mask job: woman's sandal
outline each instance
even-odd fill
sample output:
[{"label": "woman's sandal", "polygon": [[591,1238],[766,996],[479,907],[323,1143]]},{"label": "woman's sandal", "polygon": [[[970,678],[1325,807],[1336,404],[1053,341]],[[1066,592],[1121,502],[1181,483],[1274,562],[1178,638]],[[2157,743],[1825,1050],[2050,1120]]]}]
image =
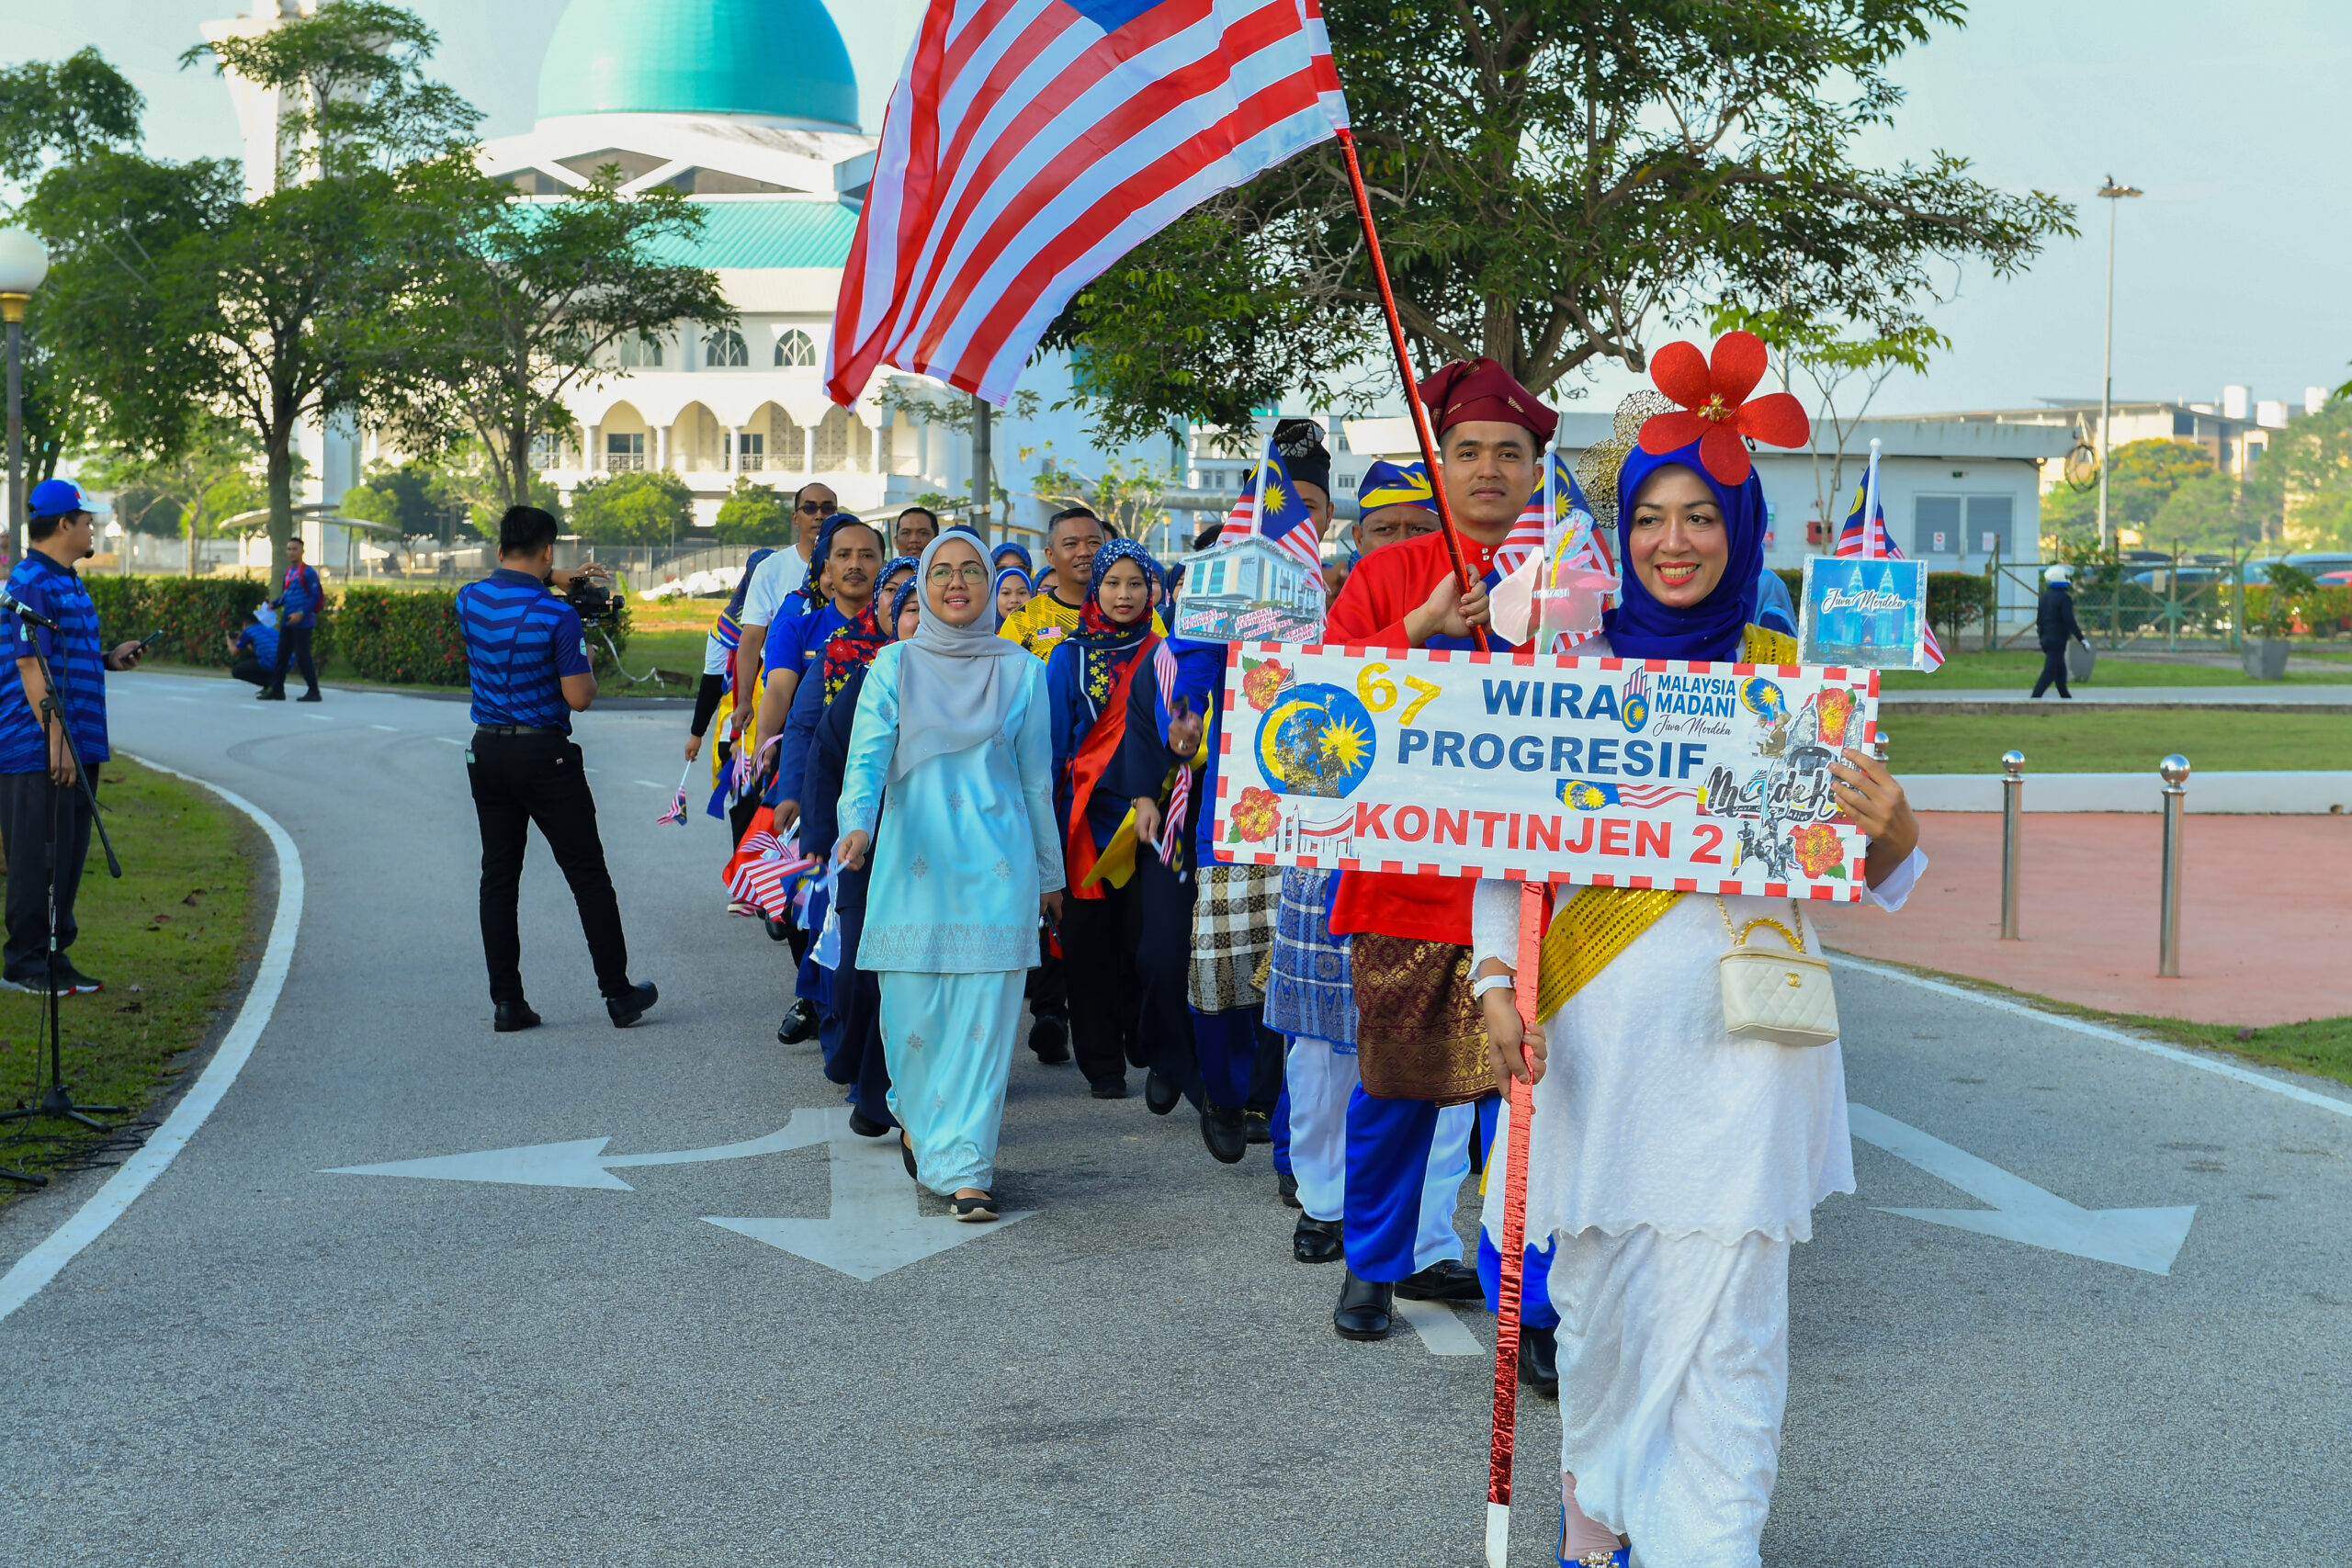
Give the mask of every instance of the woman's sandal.
[{"label": "woman's sandal", "polygon": [[1000,1215],[996,1201],[991,1194],[982,1193],[973,1197],[954,1196],[949,1201],[954,1219],[967,1223],[987,1223],[998,1220]]},{"label": "woman's sandal", "polygon": [[903,1163],[907,1173],[910,1179],[920,1180],[916,1157],[907,1134],[902,1131],[900,1141]]}]

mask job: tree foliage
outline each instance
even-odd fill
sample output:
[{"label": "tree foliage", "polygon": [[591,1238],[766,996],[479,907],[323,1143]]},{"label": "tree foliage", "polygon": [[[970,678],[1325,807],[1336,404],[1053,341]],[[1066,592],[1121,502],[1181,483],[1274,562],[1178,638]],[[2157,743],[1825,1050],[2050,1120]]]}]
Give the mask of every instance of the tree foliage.
[{"label": "tree foliage", "polygon": [[619,473],[582,482],[571,498],[572,531],[593,544],[667,545],[692,527],[692,492],[682,479],[669,471],[640,470]]},{"label": "tree foliage", "polygon": [[[2051,237],[2075,232],[2072,209],[2051,195],[2010,196],[1972,178],[1966,159],[1946,153],[1879,170],[1853,158],[1856,139],[1890,120],[1903,96],[1887,73],[1900,53],[1962,16],[1958,0],[1784,0],[1736,6],[1713,0],[1329,0],[1324,8],[1405,324],[1421,367],[1487,354],[1540,389],[1601,358],[1641,370],[1660,325],[1695,321],[1722,300],[1755,312],[1778,308],[1879,341],[1914,332],[1945,270],[1965,261],[2004,276],[2022,269]],[[1350,404],[1385,377],[1385,331],[1337,147],[1322,146],[1170,227],[1076,297],[1046,340],[1074,354],[1080,400],[1106,437],[1134,440],[1181,418],[1233,427],[1287,391]]]},{"label": "tree foliage", "polygon": [[52,160],[76,161],[104,148],[125,152],[138,143],[144,97],[92,47],[87,47],[59,62],[34,62],[0,69],[0,182],[28,188]]},{"label": "tree foliage", "polygon": [[252,435],[239,425],[216,417],[198,421],[189,440],[162,456],[101,452],[83,461],[80,477],[88,486],[113,492],[115,513],[126,528],[185,540],[187,575],[196,575],[196,540],[231,533],[231,521],[266,506],[266,489],[259,473],[260,452]]},{"label": "tree foliage", "polygon": [[[2212,458],[2200,447],[2161,437],[2126,443],[2113,449],[2109,491],[2109,529],[2131,528],[2146,534],[2160,513],[2184,485],[2216,475]],[[2042,498],[2041,529],[2045,536],[2096,535],[2098,494],[2096,482],[2078,491],[2064,486]]]},{"label": "tree foliage", "polygon": [[795,527],[789,495],[740,474],[717,515],[714,542],[730,546],[781,546],[794,542]]}]

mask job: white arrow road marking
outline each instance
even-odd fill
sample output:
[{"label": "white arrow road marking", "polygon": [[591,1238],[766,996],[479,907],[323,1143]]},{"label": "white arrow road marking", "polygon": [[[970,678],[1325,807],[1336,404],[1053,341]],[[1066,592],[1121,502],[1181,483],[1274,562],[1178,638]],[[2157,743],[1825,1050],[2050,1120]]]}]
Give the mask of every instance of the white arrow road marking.
[{"label": "white arrow road marking", "polygon": [[974,1225],[943,1216],[922,1216],[894,1139],[863,1139],[849,1132],[847,1108],[797,1113],[795,1121],[822,1117],[829,1132],[832,1206],[827,1218],[735,1218],[706,1216],[707,1221],[865,1281],[1035,1215],[1035,1211],[1008,1211],[993,1224]]},{"label": "white arrow road marking", "polygon": [[1902,1159],[1993,1207],[1984,1210],[1930,1209],[1882,1209],[1887,1213],[2166,1276],[2189,1231],[2196,1206],[2098,1210],[2085,1210],[2005,1170],[1868,1107],[1849,1102],[1849,1122],[1853,1135]]},{"label": "white arrow road marking", "polygon": [[[609,1168],[705,1162],[752,1156],[805,1147],[828,1141],[828,1111],[796,1110],[786,1126],[762,1138],[686,1151],[608,1156],[602,1154],[607,1136],[332,1169],[328,1173],[628,1190],[635,1190],[611,1173]],[[840,1112],[845,1128],[846,1110]]]},{"label": "white arrow road marking", "polygon": [[1393,1311],[1414,1328],[1430,1355],[1443,1357],[1482,1356],[1490,1353],[1452,1309],[1441,1303],[1398,1298],[1393,1302]]}]

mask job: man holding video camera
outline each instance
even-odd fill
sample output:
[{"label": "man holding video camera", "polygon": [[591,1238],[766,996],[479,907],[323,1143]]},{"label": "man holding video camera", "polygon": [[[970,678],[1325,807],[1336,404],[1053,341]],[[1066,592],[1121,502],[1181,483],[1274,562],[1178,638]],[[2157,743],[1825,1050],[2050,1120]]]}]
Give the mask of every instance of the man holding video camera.
[{"label": "man holding video camera", "polygon": [[[632,985],[616,897],[605,865],[582,751],[571,739],[571,714],[589,708],[597,690],[585,644],[581,606],[595,614],[611,600],[601,566],[559,572],[553,563],[558,521],[544,510],[516,505],[500,520],[499,570],[458,592],[458,614],[467,645],[476,730],[466,759],[482,840],[480,913],[497,1032],[528,1030],[542,1021],[525,998],[520,974],[519,886],[530,824],[537,823],[572,890],[599,986],[615,1027],[633,1025],[658,998],[653,984]],[[548,592],[551,580],[565,589],[564,600]]]}]

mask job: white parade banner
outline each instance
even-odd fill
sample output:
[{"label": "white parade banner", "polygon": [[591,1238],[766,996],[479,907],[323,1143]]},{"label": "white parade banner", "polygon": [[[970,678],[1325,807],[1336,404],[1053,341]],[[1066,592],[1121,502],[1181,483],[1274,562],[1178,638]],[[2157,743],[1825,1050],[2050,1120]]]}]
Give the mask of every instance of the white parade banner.
[{"label": "white parade banner", "polygon": [[1850,901],[1861,897],[1867,839],[1837,811],[1828,763],[1844,746],[1867,748],[1875,737],[1878,675],[1874,670],[1597,657],[1235,643],[1228,653],[1214,827],[1219,862]]}]

